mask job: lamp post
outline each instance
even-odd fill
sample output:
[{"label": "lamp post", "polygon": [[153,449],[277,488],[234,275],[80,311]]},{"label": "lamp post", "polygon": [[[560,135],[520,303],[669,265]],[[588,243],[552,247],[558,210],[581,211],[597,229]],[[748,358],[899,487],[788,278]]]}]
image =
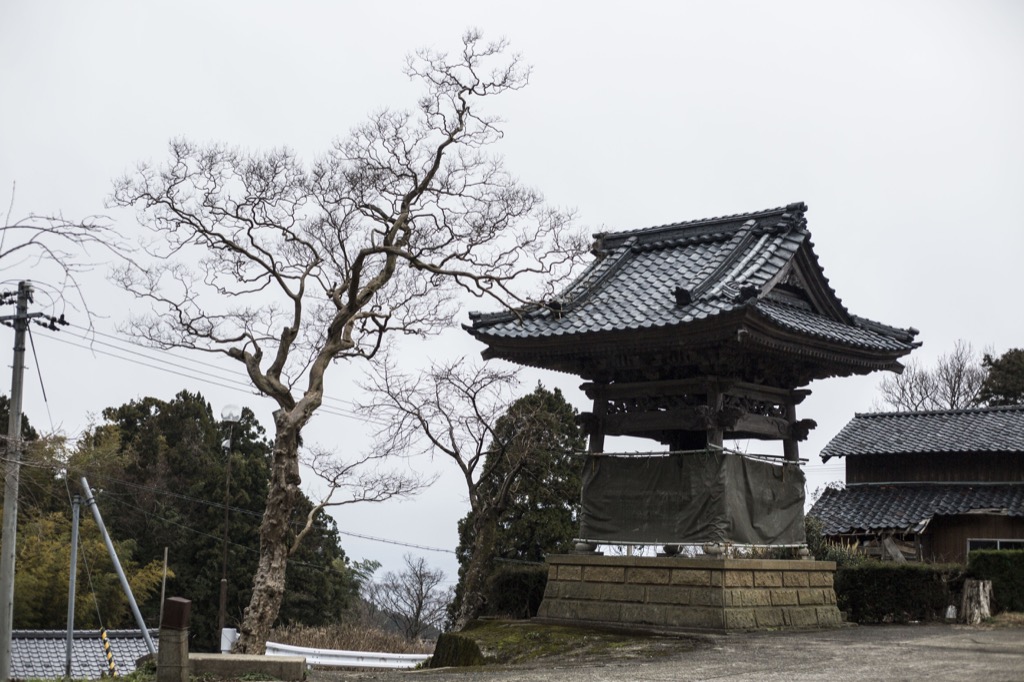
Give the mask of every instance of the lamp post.
[{"label": "lamp post", "polygon": [[222,639],[226,620],[227,592],[227,569],[230,499],[231,463],[233,428],[235,423],[239,422],[241,418],[241,409],[233,404],[223,407],[221,414],[222,421],[230,424],[228,438],[223,441],[222,446],[224,450],[226,461],[225,493],[224,502],[224,520],[222,550],[222,575],[220,583],[220,592],[218,618],[218,630]]}]

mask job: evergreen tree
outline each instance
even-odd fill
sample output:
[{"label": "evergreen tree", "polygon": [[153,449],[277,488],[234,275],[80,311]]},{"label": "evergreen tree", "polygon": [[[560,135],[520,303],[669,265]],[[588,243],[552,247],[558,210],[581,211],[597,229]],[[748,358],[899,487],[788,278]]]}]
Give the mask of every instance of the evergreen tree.
[{"label": "evergreen tree", "polygon": [[996,406],[1024,404],[1024,349],[1017,348],[1008,350],[1001,356],[996,358],[989,354],[985,354],[982,361],[983,366],[987,372],[978,395],[978,403]]},{"label": "evergreen tree", "polygon": [[[192,600],[191,630],[195,650],[218,650],[217,624],[224,549],[225,501],[227,508],[227,594],[226,627],[234,627],[241,621],[244,604],[248,603],[259,552],[259,529],[268,488],[270,447],[265,432],[250,410],[244,409],[238,423],[217,422],[203,396],[183,391],[169,401],[149,397],[102,411],[106,421],[89,432],[70,462],[73,475],[87,474],[112,537],[134,539],[139,560],[161,559],[167,546],[170,568],[177,577],[169,589]],[[353,592],[333,520],[321,513],[297,560],[301,563],[287,587],[292,592],[280,614],[281,621],[316,624],[346,608]],[[303,495],[291,521],[300,527],[313,504]],[[156,622],[159,605],[155,599],[141,605],[148,622]]]},{"label": "evergreen tree", "polygon": [[[585,439],[576,421],[577,411],[565,399],[559,389],[549,390],[538,384],[533,392],[515,401],[495,425],[495,439],[500,442],[528,444],[530,450],[514,482],[506,503],[490,523],[471,512],[459,522],[460,541],[457,552],[460,565],[459,580],[449,614],[458,614],[465,587],[466,572],[477,552],[485,552],[487,556],[477,558],[486,565],[485,573],[491,575],[501,560],[542,562],[546,554],[570,551],[577,530],[580,501],[582,461],[575,455],[585,448]],[[484,469],[489,475],[480,481],[481,497],[495,496],[499,485],[506,479],[506,470],[510,462],[522,461],[503,456],[485,463]],[[483,531],[493,534],[493,541],[480,542],[479,530],[483,524],[494,526]]]}]

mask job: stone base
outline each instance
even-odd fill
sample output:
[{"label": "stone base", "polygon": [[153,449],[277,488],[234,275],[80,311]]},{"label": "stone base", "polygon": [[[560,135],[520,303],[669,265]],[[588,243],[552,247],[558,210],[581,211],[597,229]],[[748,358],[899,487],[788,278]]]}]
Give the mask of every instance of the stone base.
[{"label": "stone base", "polygon": [[207,677],[226,680],[250,678],[291,681],[300,681],[306,678],[306,658],[302,656],[284,656],[190,653],[188,657],[190,672],[193,679]]},{"label": "stone base", "polygon": [[836,627],[841,623],[833,585],[835,563],[803,560],[778,560],[591,556],[578,554],[548,556],[548,584],[537,617],[546,620],[618,626],[720,631],[739,631],[763,629]]}]

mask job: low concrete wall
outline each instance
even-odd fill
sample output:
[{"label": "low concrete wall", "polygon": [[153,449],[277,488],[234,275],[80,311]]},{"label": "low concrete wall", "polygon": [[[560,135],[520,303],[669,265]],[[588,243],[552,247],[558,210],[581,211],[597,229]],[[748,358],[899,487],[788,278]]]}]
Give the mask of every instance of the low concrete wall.
[{"label": "low concrete wall", "polygon": [[631,557],[611,557],[581,554],[548,556],[549,578],[538,618],[555,621],[599,623],[612,625],[723,631],[763,629],[835,627],[841,622],[833,587],[834,562],[768,560]]},{"label": "low concrete wall", "polygon": [[206,675],[216,678],[236,678],[255,673],[266,675],[273,679],[289,681],[305,679],[306,659],[300,656],[275,656],[189,653],[189,663],[190,673],[193,677]]}]

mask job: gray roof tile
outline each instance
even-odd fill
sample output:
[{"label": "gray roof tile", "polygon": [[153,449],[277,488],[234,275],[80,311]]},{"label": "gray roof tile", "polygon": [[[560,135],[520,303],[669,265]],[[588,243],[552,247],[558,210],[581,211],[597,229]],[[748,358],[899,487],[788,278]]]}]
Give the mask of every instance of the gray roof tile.
[{"label": "gray roof tile", "polygon": [[1024,484],[997,484],[989,485],[967,484],[904,484],[900,485],[858,485],[840,489],[827,488],[808,513],[822,521],[824,534],[829,535],[884,531],[921,532],[935,515],[956,515],[988,510],[1014,517],[1024,517]]},{"label": "gray roof tile", "polygon": [[[857,348],[903,353],[912,349],[915,331],[897,329],[851,316],[821,273],[806,224],[804,203],[787,207],[622,232],[595,235],[594,251],[599,257],[558,296],[559,313],[548,307],[535,307],[516,316],[510,313],[472,314],[469,331],[479,338],[533,339],[674,326],[714,318],[752,305],[767,321],[796,332]],[[785,278],[801,251],[811,261],[832,305],[832,316],[770,298],[769,293]],[[691,302],[680,304],[676,298],[678,289],[684,289]]]},{"label": "gray roof tile", "polygon": [[826,461],[831,458],[866,454],[1019,452],[1024,454],[1024,406],[1009,406],[943,411],[900,412],[857,414],[821,451],[821,459]]},{"label": "gray roof tile", "polygon": [[[17,679],[54,679],[63,677],[66,660],[66,631],[52,630],[15,630],[12,635],[11,676]],[[99,630],[77,630],[74,634],[72,650],[72,677],[76,679],[99,679],[107,674],[108,670]],[[114,661],[120,675],[135,671],[135,660],[149,653],[140,630],[107,630]],[[149,634],[156,645],[158,639],[158,630],[152,629]]]}]

